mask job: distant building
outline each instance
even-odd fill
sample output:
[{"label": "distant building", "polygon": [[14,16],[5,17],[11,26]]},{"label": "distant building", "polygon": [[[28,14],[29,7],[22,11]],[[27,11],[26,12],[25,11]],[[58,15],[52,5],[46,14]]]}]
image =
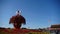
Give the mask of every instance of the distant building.
[{"label": "distant building", "polygon": [[56,25],[51,25],[51,27],[49,29],[51,33],[60,34],[60,24],[54,24]]}]

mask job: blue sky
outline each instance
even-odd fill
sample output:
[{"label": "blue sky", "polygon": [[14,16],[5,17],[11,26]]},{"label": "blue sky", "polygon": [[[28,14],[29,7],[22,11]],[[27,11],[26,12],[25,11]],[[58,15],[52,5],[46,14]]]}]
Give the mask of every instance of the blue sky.
[{"label": "blue sky", "polygon": [[22,27],[31,28],[44,28],[49,27],[53,24],[60,24],[60,1],[58,0],[0,0],[0,27],[4,27],[9,28],[7,27],[13,28],[13,25],[11,24],[9,24],[9,20],[12,16],[16,15],[16,11],[21,10],[23,12],[21,14],[25,17],[26,21],[26,25],[22,25]]}]

